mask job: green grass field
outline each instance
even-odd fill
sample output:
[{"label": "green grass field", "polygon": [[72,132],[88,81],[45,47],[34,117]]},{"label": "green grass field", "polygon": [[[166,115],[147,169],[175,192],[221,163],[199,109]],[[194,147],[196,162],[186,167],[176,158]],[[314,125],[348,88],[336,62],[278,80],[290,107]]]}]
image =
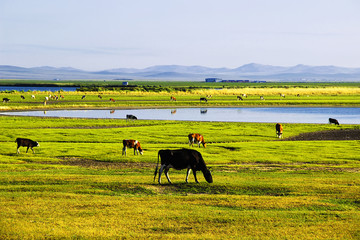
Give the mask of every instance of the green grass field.
[{"label": "green grass field", "polygon": [[[276,138],[274,124],[159,121],[144,121],[128,122],[124,120],[64,119],[1,116],[0,185],[0,239],[150,239],[154,238],[195,239],[360,239],[360,154],[359,141],[283,141]],[[207,148],[197,148],[202,154],[208,166],[212,168],[214,183],[208,185],[200,172],[198,185],[190,175],[189,183],[185,184],[185,171],[170,170],[171,185],[163,178],[163,186],[153,181],[158,150],[188,147],[187,134],[191,132],[201,132],[207,142]],[[284,138],[307,132],[326,130],[359,128],[354,125],[339,126],[316,124],[284,124]],[[128,149],[128,156],[122,156],[122,139],[137,138],[144,149],[144,156],[134,156],[132,151]],[[40,143],[34,154],[30,151],[25,154],[25,148],[20,148],[20,154],[16,154],[15,137],[30,137]]]},{"label": "green grass field", "polygon": [[[275,123],[233,123],[209,122],[153,121],[143,120],[128,122],[124,120],[17,117],[0,115],[0,239],[237,239],[360,239],[360,140],[286,141],[286,138],[317,131],[359,129],[359,125],[299,124],[284,124],[284,140],[279,140],[275,134]],[[41,109],[102,108],[111,109],[124,108],[200,106],[212,107],[221,106],[360,106],[360,89],[357,83],[267,83],[260,85],[222,85],[199,83],[132,82],[139,85],[161,85],[172,90],[159,92],[135,91],[65,92],[1,92],[0,97],[12,99],[8,103],[0,102],[0,111]],[[185,181],[186,171],[170,170],[171,185],[163,175],[161,186],[154,181],[154,172],[157,160],[157,152],[161,149],[188,148],[187,135],[193,132],[203,133],[208,148],[194,148],[202,154],[207,165],[212,168],[213,183],[209,185],[199,171],[198,176],[199,184],[195,183],[192,174],[187,185]],[[122,139],[138,139],[144,150],[143,156],[134,156],[130,148],[126,157],[122,155]],[[25,154],[26,148],[20,148],[20,154],[16,154],[16,137],[27,137],[39,142],[41,146]],[[64,86],[99,86],[99,81],[89,82],[70,81],[63,82]],[[44,104],[45,97],[51,95],[65,95],[59,100],[51,99]],[[207,103],[200,103],[198,98],[213,95]],[[174,86],[192,88],[190,91],[173,90]],[[11,85],[18,80],[0,81],[0,84]],[[236,98],[239,94],[248,94],[242,102]],[[29,84],[42,84],[42,81],[20,81]],[[176,96],[177,102],[170,101],[170,96]],[[224,90],[213,90],[223,86]],[[264,96],[265,100],[260,100],[259,96]],[[285,94],[285,99],[278,94]]]}]

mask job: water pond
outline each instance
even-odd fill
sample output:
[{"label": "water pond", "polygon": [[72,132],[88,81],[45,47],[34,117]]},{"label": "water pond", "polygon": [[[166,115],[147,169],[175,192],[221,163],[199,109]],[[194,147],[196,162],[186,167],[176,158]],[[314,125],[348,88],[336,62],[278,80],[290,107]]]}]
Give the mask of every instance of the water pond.
[{"label": "water pond", "polygon": [[0,86],[0,92],[3,91],[25,91],[23,92],[32,91],[45,91],[56,92],[61,90],[70,92],[71,91],[76,91],[77,87],[54,87],[32,86]]},{"label": "water pond", "polygon": [[24,116],[37,116],[83,118],[104,118],[125,119],[127,114],[135,115],[138,119],[161,120],[203,121],[239,122],[263,122],[274,123],[278,122],[285,123],[327,123],[329,118],[335,118],[342,124],[360,124],[360,108],[332,108],[288,107],[279,107],[277,108],[185,108],[163,109],[138,109],[116,110],[62,110],[40,111],[10,112],[4,112],[0,114]]}]

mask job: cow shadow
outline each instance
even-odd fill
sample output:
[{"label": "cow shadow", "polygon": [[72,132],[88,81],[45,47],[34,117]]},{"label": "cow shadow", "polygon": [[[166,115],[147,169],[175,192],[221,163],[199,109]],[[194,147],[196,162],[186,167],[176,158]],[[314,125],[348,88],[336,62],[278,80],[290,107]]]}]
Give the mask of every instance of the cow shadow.
[{"label": "cow shadow", "polygon": [[240,147],[232,147],[222,146],[218,146],[227,150],[234,151],[240,150]]}]

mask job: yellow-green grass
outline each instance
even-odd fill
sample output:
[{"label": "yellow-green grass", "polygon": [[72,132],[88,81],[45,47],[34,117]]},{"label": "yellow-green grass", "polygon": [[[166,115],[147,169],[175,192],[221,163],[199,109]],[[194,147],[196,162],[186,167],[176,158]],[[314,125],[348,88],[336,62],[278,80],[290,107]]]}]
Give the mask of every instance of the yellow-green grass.
[{"label": "yellow-green grass", "polygon": [[[0,239],[7,239],[156,239],[160,238],[187,239],[358,239],[360,235],[360,154],[359,141],[283,141],[276,138],[274,124],[262,123],[237,123],[154,121],[139,121],[83,119],[41,118],[1,116],[0,183]],[[197,176],[201,184],[195,184],[193,176],[185,184],[185,171],[170,170],[170,176],[174,184],[168,184],[164,176],[162,186],[156,183],[153,176],[158,150],[188,147],[187,134],[191,132],[201,132],[208,143],[206,148],[195,148],[201,152],[208,166],[212,167],[214,184],[207,184],[200,171]],[[340,129],[358,129],[357,125],[336,126],[325,124],[284,124],[284,138],[307,132]],[[122,156],[122,139],[137,138],[145,150],[143,156],[134,156],[132,150],[128,149],[128,156]],[[16,154],[15,137],[29,137],[40,143],[34,154],[21,147],[20,154]]]},{"label": "yellow-green grass", "polygon": [[[9,98],[11,102],[0,102],[0,111],[17,110],[40,109],[46,110],[51,109],[90,108],[117,108],[174,107],[205,106],[206,107],[229,106],[330,106],[360,106],[360,87],[331,87],[289,88],[253,88],[247,87],[242,89],[235,88],[218,90],[210,89],[198,89],[185,92],[140,92],[118,91],[86,92],[26,92],[0,93],[0,99],[5,98]],[[53,99],[47,100],[45,106],[45,98],[50,95],[65,96],[57,100]],[[200,102],[200,97],[208,97],[208,103]],[[242,97],[243,101],[238,100],[236,96],[241,96],[246,93],[247,97]],[[178,101],[170,101],[170,96],[175,96]],[[115,102],[109,101],[110,98],[115,99]],[[35,99],[31,98],[31,95],[36,95]],[[266,100],[260,100],[261,95]],[[99,93],[103,99],[98,98]],[[20,98],[22,94],[26,99]],[[280,97],[282,93],[286,97]],[[83,100],[84,95],[86,96]]]}]

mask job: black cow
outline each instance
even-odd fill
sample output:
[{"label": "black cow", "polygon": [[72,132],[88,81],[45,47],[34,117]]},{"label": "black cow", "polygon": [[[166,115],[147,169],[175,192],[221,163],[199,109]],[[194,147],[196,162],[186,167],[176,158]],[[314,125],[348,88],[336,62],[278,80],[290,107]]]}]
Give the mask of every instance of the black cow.
[{"label": "black cow", "polygon": [[86,97],[86,95],[83,95],[81,99],[85,99]]},{"label": "black cow", "polygon": [[339,124],[338,120],[331,118],[329,118],[329,124],[333,124],[332,123],[336,125],[340,125]]},{"label": "black cow", "polygon": [[8,98],[3,98],[3,103],[6,103],[10,101],[10,99]]},{"label": "black cow", "polygon": [[137,120],[137,117],[133,115],[126,115],[126,120]]},{"label": "black cow", "polygon": [[189,149],[180,149],[176,150],[159,150],[158,155],[158,160],[154,175],[154,182],[157,174],[158,166],[160,157],[161,159],[161,163],[158,180],[159,184],[161,184],[161,175],[164,170],[166,176],[169,183],[172,183],[168,175],[169,168],[173,168],[177,170],[187,169],[186,182],[188,182],[188,178],[191,170],[193,170],[193,175],[197,184],[198,182],[196,175],[196,171],[202,171],[205,178],[208,183],[212,183],[213,181],[212,176],[210,170],[206,166],[201,154],[198,151]]},{"label": "black cow", "polygon": [[33,147],[37,147],[40,146],[38,142],[28,139],[24,138],[17,138],[15,142],[17,143],[17,153],[21,153],[19,151],[20,146],[24,147],[28,147],[27,148],[26,154],[28,151],[30,147],[34,154],[36,152],[33,149]]},{"label": "black cow", "polygon": [[201,99],[200,97],[200,102],[203,101],[207,102],[208,100],[206,98],[202,97]]},{"label": "black cow", "polygon": [[19,96],[23,99],[25,99],[25,97],[23,95]]}]

